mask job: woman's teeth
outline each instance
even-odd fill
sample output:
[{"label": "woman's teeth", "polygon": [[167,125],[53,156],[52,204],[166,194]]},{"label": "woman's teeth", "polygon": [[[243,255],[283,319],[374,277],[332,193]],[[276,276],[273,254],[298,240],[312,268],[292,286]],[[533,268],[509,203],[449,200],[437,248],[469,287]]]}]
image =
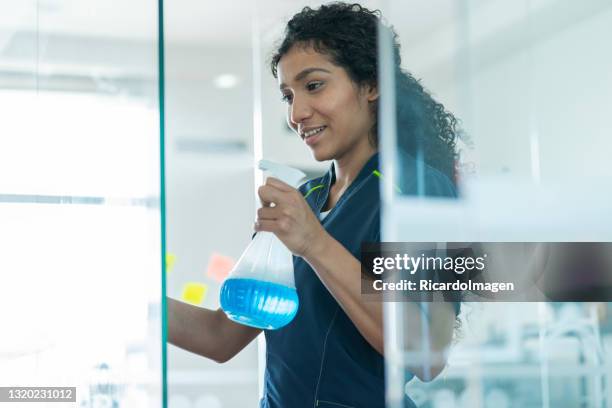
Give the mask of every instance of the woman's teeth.
[{"label": "woman's teeth", "polygon": [[318,128],[310,130],[304,133],[304,138],[307,138],[316,134],[322,131],[325,127],[326,126],[323,126]]}]

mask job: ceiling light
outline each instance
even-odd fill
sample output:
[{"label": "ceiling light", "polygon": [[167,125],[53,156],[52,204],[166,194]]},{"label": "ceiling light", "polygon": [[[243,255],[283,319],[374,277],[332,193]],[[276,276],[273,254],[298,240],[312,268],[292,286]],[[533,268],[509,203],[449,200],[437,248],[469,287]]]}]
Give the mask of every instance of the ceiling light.
[{"label": "ceiling light", "polygon": [[214,79],[214,83],[217,88],[226,89],[228,89],[234,87],[238,84],[239,80],[238,77],[232,74],[223,74],[218,76]]}]

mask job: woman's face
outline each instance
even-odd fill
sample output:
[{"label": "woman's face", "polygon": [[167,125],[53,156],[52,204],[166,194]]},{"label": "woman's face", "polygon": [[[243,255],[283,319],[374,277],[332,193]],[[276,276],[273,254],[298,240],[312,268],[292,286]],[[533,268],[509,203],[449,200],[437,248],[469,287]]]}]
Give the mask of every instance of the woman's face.
[{"label": "woman's face", "polygon": [[375,150],[370,144],[368,136],[373,124],[372,113],[368,105],[378,97],[376,90],[369,87],[359,88],[350,78],[344,68],[334,65],[328,57],[310,48],[294,46],[280,60],[278,66],[278,78],[283,99],[287,104],[287,120],[289,125],[311,149],[317,161],[340,159],[351,153],[367,150]]}]

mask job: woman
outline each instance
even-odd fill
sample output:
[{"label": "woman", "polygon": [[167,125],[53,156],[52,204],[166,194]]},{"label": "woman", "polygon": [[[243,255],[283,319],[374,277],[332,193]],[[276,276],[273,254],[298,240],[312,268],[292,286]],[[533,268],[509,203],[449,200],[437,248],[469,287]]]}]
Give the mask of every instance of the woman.
[{"label": "woman", "polygon": [[[282,329],[265,332],[267,344],[265,387],[261,407],[384,407],[384,355],[382,303],[365,300],[361,293],[361,268],[358,260],[361,242],[380,242],[379,191],[376,114],[379,95],[377,84],[377,26],[380,15],[357,5],[334,3],[315,9],[305,8],[289,21],[284,39],[271,63],[272,73],[278,80],[282,99],[287,103],[287,122],[310,149],[316,160],[333,160],[330,171],[322,177],[308,182],[297,190],[272,177],[257,191],[263,205],[259,210],[254,230],[273,232],[294,254],[294,269],[300,307],[294,320]],[[398,92],[398,118],[402,133],[404,171],[399,187],[407,193],[453,196],[455,119],[434,101],[413,78],[399,69],[399,45],[395,42]],[[228,361],[259,334],[260,330],[236,324],[226,317],[222,310],[212,311],[169,300],[169,341],[178,346],[220,362]],[[409,370],[422,380],[432,380],[445,365],[443,354],[451,340],[456,311],[444,302],[432,304],[428,316],[436,325],[426,336],[428,343],[422,344],[420,310],[416,307],[407,325],[411,335],[405,347],[414,351],[430,349],[430,357],[416,357]]]}]

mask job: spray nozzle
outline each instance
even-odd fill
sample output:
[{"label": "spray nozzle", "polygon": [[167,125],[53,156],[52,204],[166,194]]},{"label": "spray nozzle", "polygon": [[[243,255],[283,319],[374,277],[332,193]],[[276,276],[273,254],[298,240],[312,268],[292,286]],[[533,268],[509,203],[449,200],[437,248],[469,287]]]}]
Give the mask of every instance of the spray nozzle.
[{"label": "spray nozzle", "polygon": [[300,181],[306,177],[305,173],[297,169],[287,166],[283,165],[267,160],[261,159],[258,166],[262,170],[268,172],[271,176],[275,177],[292,186],[296,189],[299,185]]}]

